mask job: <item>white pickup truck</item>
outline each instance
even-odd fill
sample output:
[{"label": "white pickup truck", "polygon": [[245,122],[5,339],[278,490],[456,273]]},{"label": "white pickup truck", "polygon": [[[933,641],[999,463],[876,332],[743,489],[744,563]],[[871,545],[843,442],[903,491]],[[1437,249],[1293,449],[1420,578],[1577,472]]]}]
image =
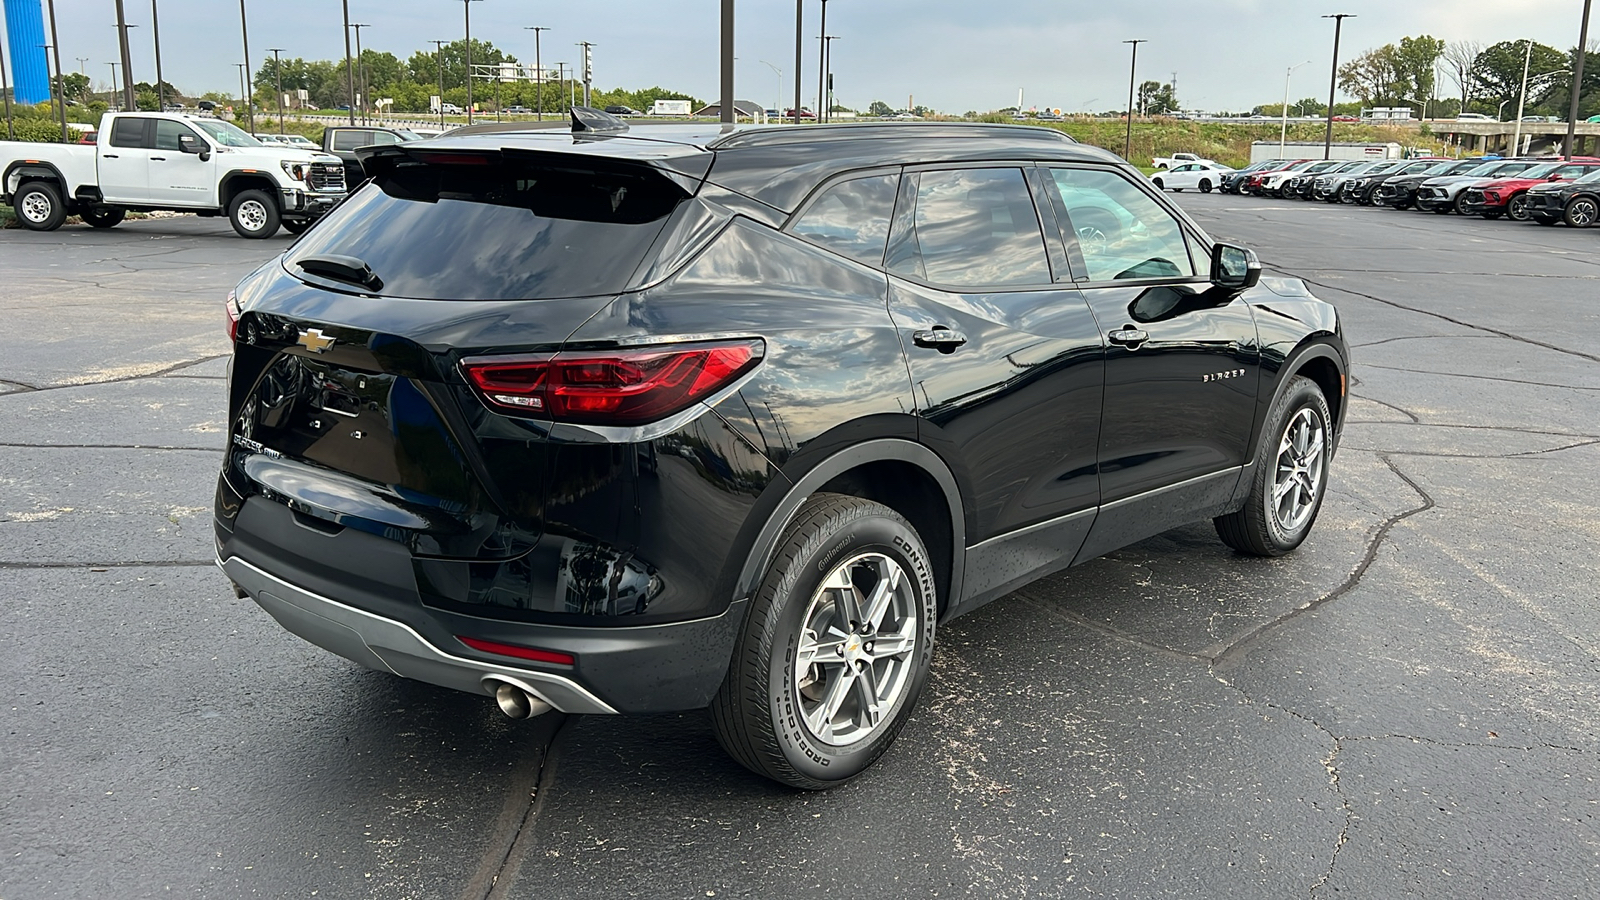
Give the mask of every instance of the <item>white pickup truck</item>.
[{"label": "white pickup truck", "polygon": [[76,214],[93,227],[110,228],[122,221],[126,211],[175,210],[206,216],[227,215],[238,234],[248,238],[268,238],[282,227],[297,235],[347,194],[342,160],[321,152],[263,143],[232,124],[215,119],[181,114],[115,113],[103,117],[95,146],[0,141],[0,201],[12,205],[22,226],[44,232],[58,228],[69,214]]},{"label": "white pickup truck", "polygon": [[1152,159],[1152,167],[1159,169],[1168,169],[1184,164],[1197,163],[1214,165],[1214,161],[1200,157],[1196,154],[1187,152],[1178,152],[1169,157],[1157,157]]}]

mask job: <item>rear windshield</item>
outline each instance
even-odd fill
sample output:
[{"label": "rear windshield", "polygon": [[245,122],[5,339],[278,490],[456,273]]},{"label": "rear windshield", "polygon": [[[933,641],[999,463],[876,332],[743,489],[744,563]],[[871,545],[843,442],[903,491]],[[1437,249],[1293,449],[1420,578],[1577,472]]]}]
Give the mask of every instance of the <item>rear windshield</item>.
[{"label": "rear windshield", "polygon": [[363,261],[382,282],[380,295],[418,299],[494,300],[589,296],[623,291],[685,193],[666,177],[644,169],[608,171],[497,160],[477,164],[403,162],[359,190],[307,233],[286,257],[285,266],[297,275],[296,261],[314,255],[348,255]]}]

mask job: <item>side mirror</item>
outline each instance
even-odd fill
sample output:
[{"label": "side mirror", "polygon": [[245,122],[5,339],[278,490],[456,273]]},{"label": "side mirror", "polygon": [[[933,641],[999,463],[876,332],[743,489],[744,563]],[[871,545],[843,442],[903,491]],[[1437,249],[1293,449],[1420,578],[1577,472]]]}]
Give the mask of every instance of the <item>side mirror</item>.
[{"label": "side mirror", "polygon": [[202,142],[192,135],[179,135],[179,147],[182,153],[198,155],[202,162],[209,161],[211,154],[209,148]]},{"label": "side mirror", "polygon": [[1217,243],[1213,249],[1210,281],[1218,287],[1236,291],[1242,291],[1254,287],[1260,282],[1261,266],[1258,256],[1251,249],[1224,243]]}]

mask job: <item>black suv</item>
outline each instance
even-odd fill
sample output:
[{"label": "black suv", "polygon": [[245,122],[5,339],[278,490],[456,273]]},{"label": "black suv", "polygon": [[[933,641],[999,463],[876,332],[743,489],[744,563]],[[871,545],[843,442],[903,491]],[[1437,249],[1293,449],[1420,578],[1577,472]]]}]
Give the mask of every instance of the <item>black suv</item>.
[{"label": "black suv", "polygon": [[1595,171],[1571,181],[1560,181],[1532,186],[1525,194],[1527,211],[1531,219],[1540,224],[1553,224],[1564,221],[1567,225],[1580,228],[1594,226],[1600,219],[1600,171]]},{"label": "black suv", "polygon": [[710,707],[721,744],[749,769],[805,789],[834,786],[862,772],[898,734],[927,678],[936,626],[1042,576],[1187,522],[1212,518],[1224,542],[1247,554],[1274,556],[1297,547],[1315,522],[1344,417],[1347,353],[1336,312],[1297,280],[1265,279],[1249,250],[1215,242],[1122,160],[1048,130],[1006,125],[626,126],[586,110],[570,132],[481,130],[361,151],[371,181],[228,298],[232,340],[229,449],[216,496],[217,560],[232,582],[295,634],[373,669],[496,698],[507,713],[646,713]]}]

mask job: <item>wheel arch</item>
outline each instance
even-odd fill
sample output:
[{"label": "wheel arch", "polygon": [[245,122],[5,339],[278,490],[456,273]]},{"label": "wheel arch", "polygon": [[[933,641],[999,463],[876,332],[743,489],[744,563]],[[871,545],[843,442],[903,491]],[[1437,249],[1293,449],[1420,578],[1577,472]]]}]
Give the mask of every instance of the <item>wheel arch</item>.
[{"label": "wheel arch", "polygon": [[32,181],[47,180],[56,184],[64,202],[69,203],[73,201],[67,181],[55,164],[41,161],[29,162],[21,159],[8,166],[0,180],[0,187],[8,197],[15,192],[9,187],[13,177],[19,178],[16,187],[19,191],[23,185]]},{"label": "wheel arch", "polygon": [[1260,406],[1255,431],[1257,440],[1265,423],[1265,414],[1288,388],[1295,376],[1305,376],[1314,381],[1322,391],[1327,402],[1334,426],[1334,446],[1337,446],[1348,404],[1348,363],[1333,342],[1334,336],[1325,332],[1309,336],[1289,354],[1278,370],[1278,377],[1270,397],[1263,398],[1266,402]]},{"label": "wheel arch", "polygon": [[835,492],[869,499],[889,507],[909,520],[924,541],[935,564],[941,619],[952,606],[962,587],[965,566],[966,510],[955,474],[939,455],[924,445],[905,438],[876,438],[848,446],[822,459],[791,482],[761,526],[738,573],[733,598],[738,601],[755,593],[783,534],[804,502],[818,492]]},{"label": "wheel arch", "polygon": [[221,209],[227,211],[238,194],[251,190],[263,190],[272,198],[274,203],[281,208],[278,184],[268,175],[259,171],[249,172],[242,170],[233,170],[223,176],[219,184],[218,201]]}]

